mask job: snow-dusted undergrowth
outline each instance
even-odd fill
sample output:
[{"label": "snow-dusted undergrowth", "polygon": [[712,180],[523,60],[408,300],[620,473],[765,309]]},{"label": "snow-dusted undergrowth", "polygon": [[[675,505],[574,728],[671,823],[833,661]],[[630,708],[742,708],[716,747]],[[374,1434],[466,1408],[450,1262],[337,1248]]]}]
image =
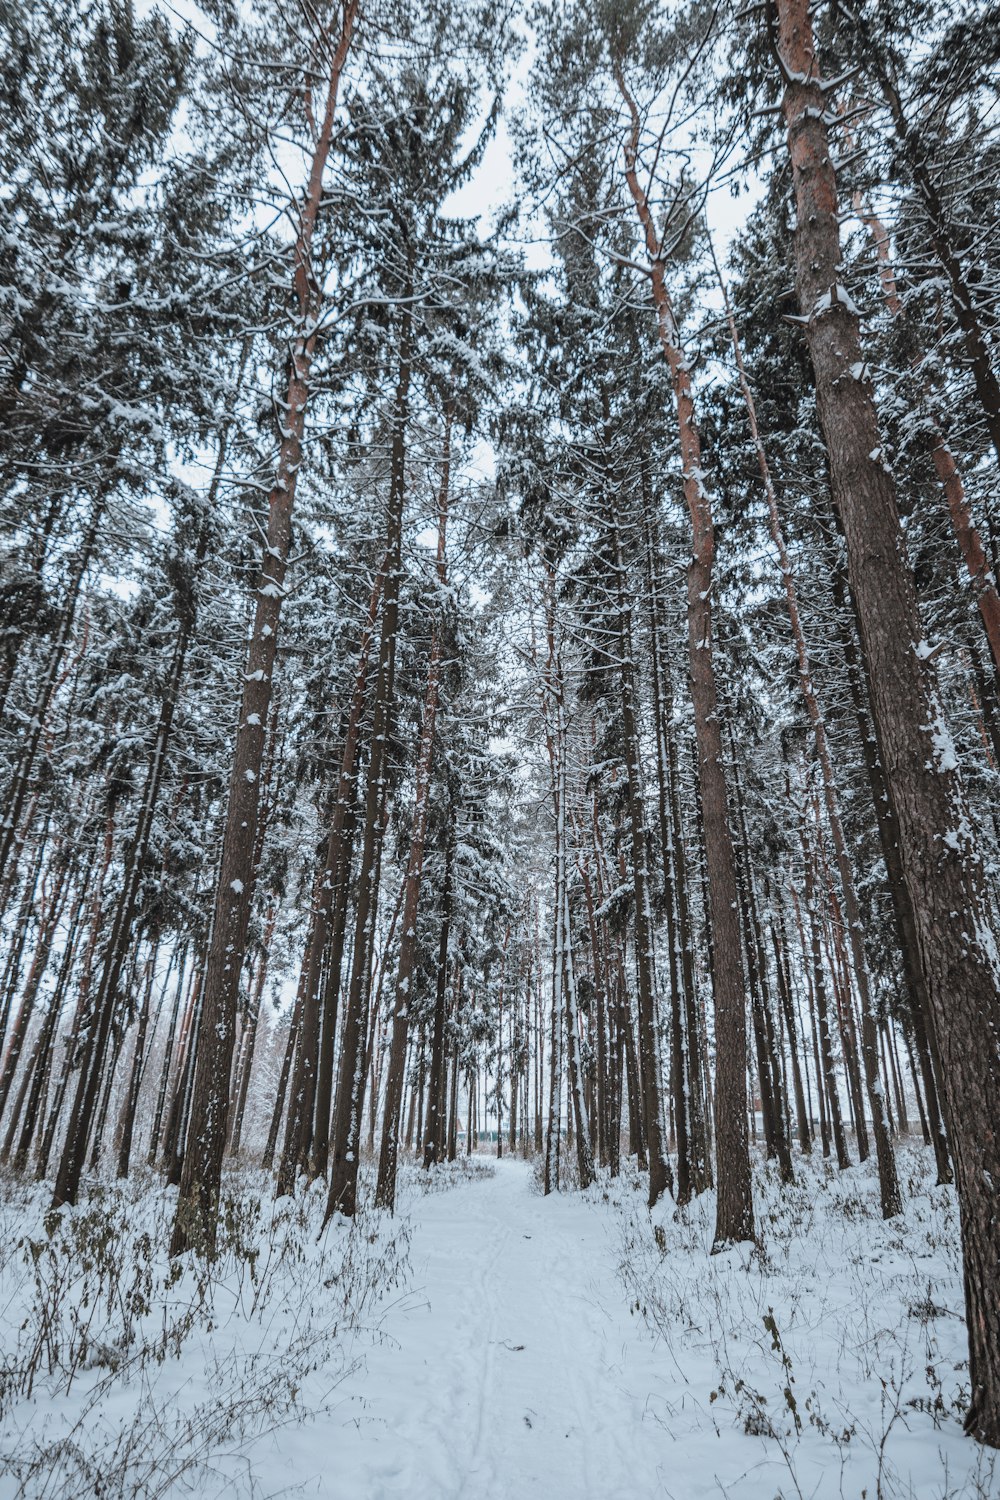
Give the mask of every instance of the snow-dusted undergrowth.
[{"label": "snow-dusted undergrowth", "polygon": [[397,1219],[363,1213],[320,1234],[322,1188],[274,1206],[268,1177],[242,1172],[230,1176],[218,1259],[209,1267],[164,1257],[173,1197],[154,1177],[105,1188],[46,1231],[44,1194],[8,1182],[0,1212],[0,1499],[67,1500],[84,1497],[323,1495],[324,1500],[451,1500],[476,1494],[485,1500],[859,1500],[994,1500],[1000,1493],[1000,1463],[961,1433],[968,1379],[955,1194],[934,1184],[931,1154],[905,1144],[898,1153],[907,1211],[884,1224],[869,1165],[838,1174],[819,1160],[797,1163],[798,1182],[783,1188],[766,1168],[757,1172],[759,1246],[710,1255],[715,1203],[709,1194],[679,1214],[667,1203],[649,1217],[644,1182],[632,1168],[587,1190],[542,1198],[527,1163],[471,1157],[426,1175],[410,1163],[402,1167]]},{"label": "snow-dusted undergrowth", "polygon": [[241,1171],[227,1181],[218,1258],[208,1266],[189,1257],[170,1263],[165,1255],[175,1195],[151,1175],[100,1188],[83,1203],[46,1221],[47,1192],[8,1180],[0,1212],[0,1494],[69,1500],[78,1496],[153,1497],[173,1492],[254,1495],[252,1446],[264,1436],[324,1413],[380,1326],[385,1304],[406,1277],[409,1223],[363,1212],[352,1223],[335,1219],[322,1236],[323,1186],[275,1205],[271,1178]]},{"label": "snow-dusted undergrowth", "polygon": [[400,1172],[398,1195],[404,1203],[414,1197],[450,1190],[459,1184],[485,1181],[493,1177],[496,1171],[493,1161],[478,1156],[458,1157],[455,1161],[437,1164],[431,1171],[424,1171],[409,1163],[403,1166]]},{"label": "snow-dusted undergrowth", "polygon": [[[650,1405],[669,1437],[708,1480],[714,1466],[712,1451],[743,1438],[746,1470],[734,1481],[732,1461],[718,1464],[713,1492],[739,1500],[745,1496],[810,1500],[985,1500],[1000,1494],[998,1456],[972,1443],[961,1431],[969,1390],[956,1199],[951,1189],[935,1186],[931,1153],[903,1145],[898,1161],[906,1206],[902,1217],[887,1223],[880,1217],[877,1183],[869,1163],[840,1174],[821,1159],[797,1163],[798,1181],[788,1188],[766,1169],[756,1175],[758,1246],[711,1255],[715,1197],[708,1193],[680,1213],[667,1204],[654,1211],[652,1228],[641,1198],[626,1180],[601,1186],[616,1211],[620,1236],[620,1273],[632,1307],[654,1334],[665,1376]],[[684,1484],[664,1493],[685,1500]]]}]

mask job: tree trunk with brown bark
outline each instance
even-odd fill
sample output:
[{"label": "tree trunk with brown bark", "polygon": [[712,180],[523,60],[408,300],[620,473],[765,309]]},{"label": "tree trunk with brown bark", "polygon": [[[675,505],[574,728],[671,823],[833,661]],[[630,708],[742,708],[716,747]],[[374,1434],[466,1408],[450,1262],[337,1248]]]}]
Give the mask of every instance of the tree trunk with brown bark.
[{"label": "tree trunk with brown bark", "polygon": [[771,33],[786,84],[783,102],[797,208],[795,253],[798,296],[815,376],[819,419],[829,458],[833,495],[846,538],[849,573],[871,676],[872,702],[898,821],[902,869],[910,894],[953,1132],[952,1146],[961,1220],[972,1394],[966,1428],[982,1441],[1000,1447],[1000,1155],[1000,973],[982,896],[983,874],[951,738],[944,721],[919,617],[892,476],[883,459],[873,388],[864,364],[859,315],[840,281],[841,257],[837,191],[827,120],[831,102],[819,72],[807,0],[777,0],[777,34]]},{"label": "tree trunk with brown bark", "polygon": [[406,493],[406,461],[412,355],[412,318],[408,300],[410,288],[403,288],[399,358],[392,424],[389,508],[380,643],[364,811],[364,825],[355,914],[351,976],[344,1019],[332,1141],[333,1163],[326,1218],[338,1211],[352,1217],[356,1207],[356,1193],[366,1075],[365,1061],[374,931],[378,900],[378,875],[385,810],[388,742],[394,713],[396,649],[398,627],[403,518]]},{"label": "tree trunk with brown bark", "polygon": [[[442,657],[441,620],[436,620],[433,628],[420,739],[417,754],[416,779],[408,863],[405,877],[402,927],[397,972],[376,1195],[376,1205],[394,1210],[399,1139],[412,988],[417,952],[417,923],[430,802],[432,761],[434,752]],[[442,473],[438,503],[437,581],[443,594],[447,586],[446,546],[451,464],[451,411],[446,412]]]},{"label": "tree trunk with brown bark", "polygon": [[292,510],[302,460],[311,373],[323,301],[322,272],[314,261],[314,246],[324,191],[324,175],[332,147],[339,89],[357,18],[358,0],[344,0],[337,21],[328,27],[323,44],[331,49],[323,113],[312,125],[313,145],[306,188],[297,218],[292,285],[296,305],[275,482],[268,498],[268,521],[246,670],[244,677],[204,989],[203,1016],[193,1083],[190,1125],[170,1250],[173,1256],[191,1248],[212,1254],[226,1137],[237,993],[245,952],[255,874],[253,864],[266,724],[271,705],[281,609],[291,541]]},{"label": "tree trunk with brown bark", "polygon": [[715,1120],[717,1208],[715,1243],[717,1249],[755,1237],[746,1107],[747,1079],[746,1001],[739,922],[739,901],[723,759],[720,717],[713,666],[711,589],[715,542],[710,500],[706,489],[690,371],[683,353],[665,277],[661,248],[647,196],[637,177],[641,118],[618,65],[615,78],[631,119],[625,146],[625,176],[642,230],[650,265],[650,278],[659,339],[669,368],[676,401],[685,498],[691,519],[693,552],[688,574],[688,629],[691,691],[697,739],[712,939],[716,1045]]}]

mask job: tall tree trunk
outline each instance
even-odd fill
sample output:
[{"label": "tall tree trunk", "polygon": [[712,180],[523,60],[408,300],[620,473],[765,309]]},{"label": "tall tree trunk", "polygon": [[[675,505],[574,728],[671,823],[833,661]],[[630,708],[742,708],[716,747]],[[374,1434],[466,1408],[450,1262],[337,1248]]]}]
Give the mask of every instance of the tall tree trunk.
[{"label": "tall tree trunk", "polygon": [[943,718],[922,632],[891,473],[883,462],[873,388],[865,372],[857,311],[838,280],[841,260],[837,191],[827,123],[830,100],[820,78],[807,0],[777,0],[777,51],[785,77],[784,106],[797,207],[796,266],[799,301],[815,375],[818,413],[829,457],[833,496],[845,533],[850,577],[871,675],[872,701],[899,826],[901,861],[911,897],[953,1132],[952,1147],[961,1217],[972,1396],[966,1427],[983,1442],[1000,1447],[1000,1154],[995,1122],[1000,1119],[1000,974],[982,895],[983,874],[951,739]]},{"label": "tall tree trunk", "polygon": [[806,1102],[799,1051],[798,1023],[796,1018],[794,1001],[785,962],[785,946],[783,924],[779,936],[779,927],[772,918],[771,925],[771,938],[775,961],[775,970],[779,996],[789,1043],[797,1126],[800,1148],[804,1154],[810,1154],[812,1149],[812,1136]]},{"label": "tall tree trunk", "polygon": [[940,1105],[940,1059],[933,1049],[930,1004],[919,948],[912,899],[904,877],[899,841],[899,830],[890,787],[883,770],[885,754],[876,725],[868,717],[872,699],[871,676],[862,642],[860,651],[847,612],[857,623],[857,614],[842,565],[833,565],[834,602],[841,616],[840,644],[847,664],[847,681],[880,838],[900,950],[907,996],[927,1097],[939,1184],[952,1182],[946,1127]]},{"label": "tall tree trunk", "polygon": [[328,1169],[336,1039],[357,820],[358,779],[356,772],[345,788],[345,802],[340,829],[336,873],[331,896],[332,912],[328,920],[329,933],[320,1007],[321,1024],[314,1109],[312,1170],[315,1175],[325,1177]]},{"label": "tall tree trunk", "polygon": [[765,956],[753,877],[745,800],[734,756],[734,788],[742,857],[738,864],[741,909],[746,940],[747,968],[751,994],[751,1011],[755,1036],[767,1151],[777,1159],[782,1181],[791,1182],[794,1175],[785,1117],[782,1106],[780,1071],[772,1017]]},{"label": "tall tree trunk", "polygon": [[167,1091],[169,1084],[170,1070],[185,984],[188,988],[190,998],[199,968],[198,959],[195,953],[190,974],[186,974],[187,946],[183,944],[178,964],[178,974],[160,1071],[160,1076],[147,1152],[147,1165],[154,1166],[158,1152]]},{"label": "tall tree trunk", "polygon": [[[574,1128],[579,1185],[584,1190],[594,1181],[595,1171],[585,1087],[581,1046],[581,1035],[571,931],[566,846],[567,826],[564,820],[561,841],[561,952],[562,980],[567,1028],[567,1054],[568,1076],[572,1107],[571,1122]],[[565,762],[565,724],[562,733],[564,747],[561,774],[560,816],[564,817],[565,804],[568,797]],[[565,712],[560,702],[559,711]]]},{"label": "tall tree trunk", "polygon": [[713,666],[711,597],[714,538],[711,508],[705,483],[690,371],[682,351],[664,275],[661,248],[646,194],[639,183],[637,163],[641,125],[637,107],[627,87],[620,65],[615,67],[616,80],[632,121],[625,145],[626,179],[642,229],[651,269],[650,276],[659,338],[670,372],[677,409],[685,497],[692,525],[693,553],[688,574],[688,625],[692,698],[698,747],[713,944],[713,979],[716,1025],[715,1123],[717,1208],[715,1249],[754,1238],[754,1223],[746,1106],[747,1057],[746,1012],[735,863],[729,820],[720,720]]},{"label": "tall tree trunk", "polygon": [[399,362],[393,412],[384,596],[364,814],[364,827],[355,915],[351,977],[344,1020],[333,1135],[333,1166],[325,1219],[338,1211],[350,1217],[355,1213],[362,1116],[366,1078],[364,1063],[367,1037],[368,1005],[373,941],[378,901],[378,875],[383,823],[386,806],[388,742],[394,715],[396,646],[398,627],[403,516],[406,492],[406,460],[412,354],[412,319],[406,287],[400,317]]},{"label": "tall tree trunk", "polygon": [[164,1136],[163,1156],[168,1185],[179,1185],[183,1168],[185,1136],[189,1121],[194,1080],[196,1050],[203,1017],[204,968],[197,975],[191,998],[184,1044],[179,1052],[174,1081],[174,1088]]},{"label": "tall tree trunk", "polygon": [[[379,1163],[376,1190],[376,1205],[394,1211],[399,1137],[412,988],[417,952],[417,922],[430,803],[431,777],[442,655],[440,619],[433,627],[422,723],[418,751],[410,847],[404,887],[403,914]],[[437,580],[443,596],[447,586],[446,547],[451,465],[451,409],[446,407],[441,481],[438,503]]]},{"label": "tall tree trunk", "polygon": [[301,993],[294,1003],[290,1020],[289,1031],[283,1056],[274,1106],[269,1131],[261,1164],[264,1170],[269,1171],[272,1167],[282,1120],[301,1019]]},{"label": "tall tree trunk", "polygon": [[337,37],[330,63],[324,110],[316,129],[306,189],[297,221],[293,258],[293,292],[296,305],[276,478],[268,500],[268,522],[237,732],[204,993],[204,1016],[195,1068],[189,1134],[170,1249],[172,1256],[191,1248],[212,1254],[226,1137],[238,986],[245,952],[255,873],[253,863],[266,723],[271,704],[280,615],[291,539],[292,508],[301,465],[311,371],[323,301],[323,275],[313,264],[314,237],[323,197],[324,173],[332,146],[338,91],[353,32],[359,0],[345,0],[323,40],[327,47]]},{"label": "tall tree trunk", "polygon": [[[329,1118],[328,1079],[332,1078],[333,1047],[328,1046],[329,1066],[325,1068],[321,1109],[315,1108],[323,1030],[333,1042],[343,947],[344,922],[337,920],[345,906],[352,848],[353,793],[371,646],[385,576],[381,572],[374,582],[361,638],[330,829],[319,876],[310,932],[302,966],[302,1021],[299,1030],[285,1141],[276,1190],[278,1196],[291,1191],[300,1166],[304,1165],[308,1135],[321,1111]],[[324,986],[323,958],[330,957],[337,976]],[[331,955],[331,938],[337,945],[336,956]]]},{"label": "tall tree trunk", "polygon": [[152,1001],[152,990],[159,942],[154,941],[149,955],[146,960],[147,970],[137,1025],[128,1084],[119,1119],[116,1175],[120,1178],[127,1177],[129,1170],[136,1114],[145,1058],[145,1048]]},{"label": "tall tree trunk", "polygon": [[262,946],[247,1014],[246,1027],[241,1046],[241,1062],[235,1094],[235,1111],[227,1149],[234,1158],[238,1156],[241,1144],[243,1125],[254,1061],[264,991],[270,958],[270,950],[278,913],[278,903],[276,899],[270,903],[265,920]]},{"label": "tall tree trunk", "polygon": [[432,1032],[430,1077],[423,1149],[423,1165],[426,1170],[442,1159],[445,1151],[446,1085],[447,1066],[445,1048],[445,1031],[447,1011],[447,986],[452,898],[452,878],[454,849],[452,829],[450,823],[447,832],[441,902],[441,920],[437,963],[435,1001]]},{"label": "tall tree trunk", "polygon": [[580,1185],[584,1190],[594,1179],[594,1164],[583,1076],[568,891],[568,842],[571,822],[568,805],[569,792],[567,775],[568,733],[565,704],[565,679],[556,619],[556,580],[554,564],[547,558],[545,566],[545,621],[547,652],[544,680],[543,712],[550,767],[550,783],[555,833],[555,884],[553,914],[553,1012],[565,1021],[566,1060],[570,1095],[567,1125],[567,1146],[570,1126],[574,1127]]},{"label": "tall tree trunk", "polygon": [[458,1091],[460,1050],[460,1019],[462,1007],[462,991],[464,974],[460,958],[456,958],[454,988],[454,1039],[451,1051],[451,1065],[449,1087],[449,1107],[448,1111],[446,1155],[449,1162],[455,1161],[457,1153],[457,1128],[459,1095]]},{"label": "tall tree trunk", "polygon": [[673,763],[672,694],[669,682],[669,666],[664,656],[657,554],[645,454],[640,457],[643,496],[654,729],[655,733],[659,826],[671,983],[670,1012],[671,1057],[671,1089],[677,1148],[677,1202],[680,1207],[689,1202],[699,1177],[692,1164],[692,1135],[697,1138],[699,1109],[690,1087],[690,1078],[697,1075],[697,1048],[685,1034],[685,1019],[690,1019],[694,1009],[694,978],[688,931],[686,884],[683,855],[676,847],[678,835],[672,809],[672,767]]},{"label": "tall tree trunk", "polygon": [[[554,938],[552,962],[552,1000],[550,1012],[549,1079],[549,1104],[546,1128],[543,1180],[543,1193],[547,1195],[559,1189],[559,1175],[561,1136],[562,1042],[563,1032],[561,970],[557,943]],[[555,919],[561,927],[561,909]]]},{"label": "tall tree trunk", "polygon": [[716,275],[721,288],[741,388],[767,500],[770,533],[778,553],[788,614],[795,646],[800,690],[811,726],[821,771],[826,813],[833,840],[837,869],[844,901],[847,933],[862,1012],[862,1053],[876,1145],[883,1217],[890,1218],[902,1211],[902,1204],[896,1168],[878,1075],[873,1000],[863,934],[863,925],[853,869],[840,816],[839,796],[823,716],[813,684],[813,676],[798,605],[797,589],[785,541],[767,456],[757,425],[756,407],[746,374],[736,324],[723,279],[715,262]]},{"label": "tall tree trunk", "polygon": [[822,1071],[828,1117],[839,1168],[844,1171],[850,1164],[843,1128],[829,1017],[829,1010],[820,939],[820,915],[818,910],[814,859],[811,852],[803,842],[804,880],[804,894],[809,923],[814,1005],[816,1010]]},{"label": "tall tree trunk", "polygon": [[598,1159],[603,1166],[608,1163],[607,1123],[607,1041],[605,1023],[608,1001],[607,978],[602,955],[594,904],[593,885],[587,860],[582,859],[578,866],[584,891],[591,951],[591,962],[597,1013],[596,1057],[597,1067],[596,1110],[597,1124]]},{"label": "tall tree trunk", "polygon": [[640,1170],[646,1171],[647,1165],[644,1104],[629,992],[625,974],[625,959],[620,954],[616,977],[618,996],[619,1034],[624,1041],[626,1086],[629,1115],[629,1154],[635,1156]]},{"label": "tall tree trunk", "polygon": [[620,712],[626,769],[632,881],[634,898],[635,958],[638,994],[640,1074],[643,1098],[643,1111],[649,1166],[648,1206],[654,1206],[665,1191],[673,1195],[674,1183],[667,1155],[663,1108],[654,962],[654,939],[648,862],[647,835],[637,720],[631,613],[628,602],[628,582],[617,518],[610,516],[614,550]]}]

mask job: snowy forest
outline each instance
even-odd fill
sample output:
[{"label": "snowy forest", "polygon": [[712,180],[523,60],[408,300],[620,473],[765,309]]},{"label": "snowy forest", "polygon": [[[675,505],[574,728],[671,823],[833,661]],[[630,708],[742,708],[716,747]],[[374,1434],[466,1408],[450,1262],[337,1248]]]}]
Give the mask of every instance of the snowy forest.
[{"label": "snowy forest", "polygon": [[1000,5],[971,0],[0,0],[0,1497],[288,1496],[420,1500],[990,1500],[1000,1484]]}]

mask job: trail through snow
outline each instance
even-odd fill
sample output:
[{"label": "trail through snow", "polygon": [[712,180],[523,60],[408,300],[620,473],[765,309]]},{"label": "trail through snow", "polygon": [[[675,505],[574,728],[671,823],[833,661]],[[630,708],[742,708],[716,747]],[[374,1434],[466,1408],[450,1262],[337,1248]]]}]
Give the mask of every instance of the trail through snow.
[{"label": "trail through snow", "polygon": [[[384,1341],[366,1354],[364,1372],[350,1379],[347,1396],[333,1416],[336,1432],[313,1425],[296,1435],[306,1450],[294,1454],[303,1478],[320,1444],[327,1450],[315,1492],[336,1500],[531,1500],[635,1500],[663,1493],[670,1444],[647,1403],[653,1386],[650,1341],[626,1307],[607,1218],[578,1193],[543,1197],[532,1188],[530,1167],[518,1160],[503,1160],[494,1175],[424,1197],[415,1205],[411,1292],[391,1310],[383,1326]],[[288,1458],[289,1434],[278,1437]]]}]

